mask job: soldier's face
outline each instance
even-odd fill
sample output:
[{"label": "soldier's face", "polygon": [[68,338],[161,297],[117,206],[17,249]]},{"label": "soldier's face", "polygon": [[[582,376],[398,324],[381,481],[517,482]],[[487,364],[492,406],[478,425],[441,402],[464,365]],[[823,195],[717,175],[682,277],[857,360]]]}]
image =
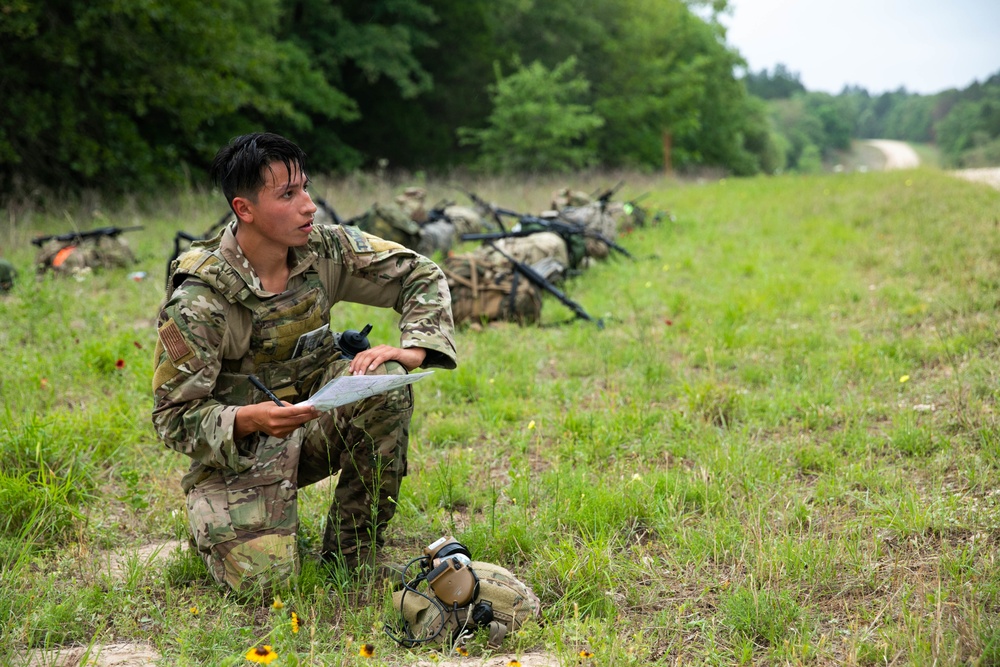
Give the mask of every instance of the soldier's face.
[{"label": "soldier's face", "polygon": [[248,201],[248,209],[252,216],[251,223],[258,233],[277,244],[290,247],[305,245],[313,226],[313,221],[317,208],[308,192],[309,181],[305,174],[294,165],[291,174],[282,162],[273,162],[264,174],[265,181],[254,202]]}]

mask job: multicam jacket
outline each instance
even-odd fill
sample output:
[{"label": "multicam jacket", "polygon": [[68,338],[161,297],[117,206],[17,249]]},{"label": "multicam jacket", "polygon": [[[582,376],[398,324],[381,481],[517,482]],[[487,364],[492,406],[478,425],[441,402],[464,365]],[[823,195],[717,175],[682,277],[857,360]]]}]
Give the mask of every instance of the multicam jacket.
[{"label": "multicam jacket", "polygon": [[252,466],[250,443],[236,442],[233,436],[235,414],[240,405],[267,400],[246,379],[254,373],[280,398],[294,404],[311,394],[326,364],[339,356],[330,328],[330,307],[341,300],[394,309],[400,313],[401,346],[427,349],[424,367],[455,368],[456,361],[449,287],[440,268],[432,261],[401,246],[364,233],[354,227],[317,225],[305,247],[292,248],[293,264],[285,292],[279,295],[266,291],[236,242],[234,223],[214,239],[197,243],[173,263],[164,303],[159,314],[152,386],[155,402],[151,420],[166,445],[193,458],[192,467],[182,483],[185,492],[218,467],[239,473]]}]

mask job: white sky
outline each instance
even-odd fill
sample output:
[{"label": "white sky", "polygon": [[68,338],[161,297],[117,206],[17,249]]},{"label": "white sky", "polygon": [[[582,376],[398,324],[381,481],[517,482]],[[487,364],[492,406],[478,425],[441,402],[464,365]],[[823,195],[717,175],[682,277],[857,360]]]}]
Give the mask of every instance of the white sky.
[{"label": "white sky", "polygon": [[727,28],[727,42],[747,60],[749,69],[756,72],[783,63],[790,71],[798,73],[807,90],[838,93],[847,85],[860,85],[873,94],[905,88],[910,92],[932,94],[950,88],[965,88],[976,80],[981,81],[1000,71],[1000,0],[730,0],[730,12],[719,19]]}]

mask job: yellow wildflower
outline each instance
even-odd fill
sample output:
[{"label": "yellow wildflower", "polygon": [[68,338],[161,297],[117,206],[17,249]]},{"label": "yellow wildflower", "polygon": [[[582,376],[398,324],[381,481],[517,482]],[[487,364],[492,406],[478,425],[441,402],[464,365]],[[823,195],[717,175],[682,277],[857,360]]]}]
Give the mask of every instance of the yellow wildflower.
[{"label": "yellow wildflower", "polygon": [[189,609],[190,614],[195,615],[195,616],[199,614],[199,610],[197,606],[192,605]]},{"label": "yellow wildflower", "polygon": [[462,656],[468,656],[469,654],[468,650],[463,646],[456,646],[455,649],[458,654]]},{"label": "yellow wildflower", "polygon": [[270,645],[266,645],[262,647],[258,646],[249,650],[246,655],[246,659],[255,663],[268,664],[278,657],[277,653],[275,653]]},{"label": "yellow wildflower", "polygon": [[278,610],[282,609],[284,606],[284,604],[279,596],[275,596],[272,606],[273,609]]},{"label": "yellow wildflower", "polygon": [[900,384],[905,383],[910,379],[910,376],[908,375],[902,375],[899,379]]},{"label": "yellow wildflower", "polygon": [[370,658],[374,656],[375,650],[375,646],[369,643],[364,643],[361,647],[359,651],[359,656],[366,658]]},{"label": "yellow wildflower", "polygon": [[579,651],[578,655],[581,660],[587,660],[593,658],[594,654],[585,649]]},{"label": "yellow wildflower", "polygon": [[521,667],[521,663],[518,660],[514,659],[512,660],[511,660],[507,663],[507,667]]},{"label": "yellow wildflower", "polygon": [[534,429],[536,424],[534,420],[531,420],[528,425],[528,429],[530,430]]},{"label": "yellow wildflower", "polygon": [[291,612],[291,627],[293,633],[298,633],[300,628],[300,622],[299,618],[295,612]]}]

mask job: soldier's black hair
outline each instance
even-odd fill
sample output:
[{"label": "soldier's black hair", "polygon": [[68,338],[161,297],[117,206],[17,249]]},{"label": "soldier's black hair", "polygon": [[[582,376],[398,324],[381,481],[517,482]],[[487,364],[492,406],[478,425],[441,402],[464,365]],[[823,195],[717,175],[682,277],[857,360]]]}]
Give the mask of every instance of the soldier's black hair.
[{"label": "soldier's black hair", "polygon": [[221,187],[224,195],[231,208],[234,197],[244,197],[255,202],[258,193],[265,183],[264,171],[274,162],[280,162],[284,164],[290,176],[298,169],[304,172],[305,154],[295,143],[277,134],[264,132],[247,134],[236,137],[228,144],[219,150],[212,162],[210,173],[213,183]]}]

